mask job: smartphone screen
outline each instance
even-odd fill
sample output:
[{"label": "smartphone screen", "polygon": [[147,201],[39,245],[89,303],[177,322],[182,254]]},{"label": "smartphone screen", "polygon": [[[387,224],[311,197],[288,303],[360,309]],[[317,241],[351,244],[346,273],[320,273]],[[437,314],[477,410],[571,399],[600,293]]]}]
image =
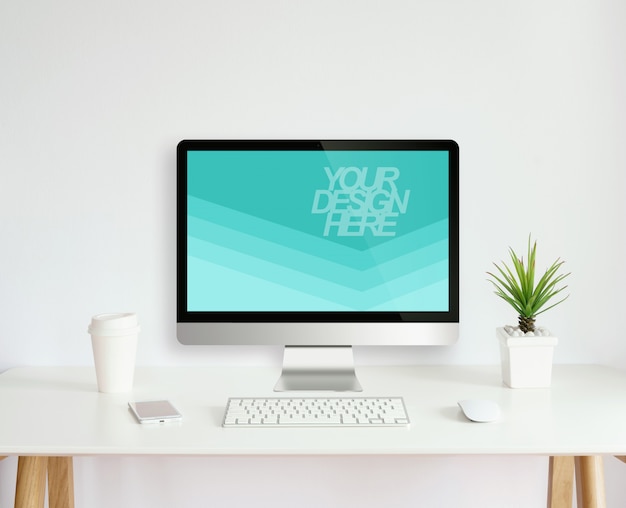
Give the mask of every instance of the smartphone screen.
[{"label": "smartphone screen", "polygon": [[156,401],[151,401],[129,402],[129,406],[140,423],[164,423],[170,421],[180,420],[182,416],[170,402],[166,400],[158,400]]}]

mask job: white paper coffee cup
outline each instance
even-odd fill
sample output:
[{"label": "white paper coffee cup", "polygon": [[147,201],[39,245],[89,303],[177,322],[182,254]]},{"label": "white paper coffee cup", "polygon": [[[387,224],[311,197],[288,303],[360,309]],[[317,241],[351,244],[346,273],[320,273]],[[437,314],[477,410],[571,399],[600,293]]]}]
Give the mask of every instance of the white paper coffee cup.
[{"label": "white paper coffee cup", "polygon": [[98,388],[101,393],[116,393],[132,391],[135,365],[139,328],[136,313],[110,313],[93,316],[87,331],[91,334],[92,345]]}]

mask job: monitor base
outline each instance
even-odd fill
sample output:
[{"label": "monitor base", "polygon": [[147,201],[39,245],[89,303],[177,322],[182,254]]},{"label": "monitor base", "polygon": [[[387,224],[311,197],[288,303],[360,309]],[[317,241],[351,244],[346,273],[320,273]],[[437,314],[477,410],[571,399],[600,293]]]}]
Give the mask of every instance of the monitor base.
[{"label": "monitor base", "polygon": [[296,391],[301,390],[324,391],[362,391],[361,385],[357,378],[354,366],[352,346],[323,347],[315,346],[285,346],[284,352],[282,373],[275,386],[273,391]]}]

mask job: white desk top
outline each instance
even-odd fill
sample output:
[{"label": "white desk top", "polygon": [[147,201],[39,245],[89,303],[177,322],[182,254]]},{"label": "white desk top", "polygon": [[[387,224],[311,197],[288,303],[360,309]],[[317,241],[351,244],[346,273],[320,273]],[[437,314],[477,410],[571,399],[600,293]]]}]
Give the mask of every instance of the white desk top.
[{"label": "white desk top", "polygon": [[[157,367],[136,369],[134,392],[126,394],[101,394],[97,392],[94,369],[86,367],[29,367],[12,369],[0,375],[0,455],[208,455],[477,454],[521,454],[566,455],[626,454],[626,371],[596,366],[555,366],[551,389],[509,389],[502,385],[498,367],[432,366],[405,366],[401,367],[358,367],[357,371],[364,388],[363,396],[403,395],[412,424],[409,428],[307,428],[225,429],[220,426],[228,396],[276,396],[272,389],[279,372],[274,368]],[[180,424],[138,425],[127,408],[128,400],[169,398],[184,416]],[[467,398],[488,398],[497,401],[502,409],[502,419],[493,423],[471,423],[460,413],[456,401]]]}]

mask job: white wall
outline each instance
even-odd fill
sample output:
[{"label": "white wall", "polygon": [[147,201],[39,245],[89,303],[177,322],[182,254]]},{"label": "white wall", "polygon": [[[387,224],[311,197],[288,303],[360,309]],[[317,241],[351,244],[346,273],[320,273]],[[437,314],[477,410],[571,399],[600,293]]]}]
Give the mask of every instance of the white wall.
[{"label": "white wall", "polygon": [[[626,349],[621,322],[624,294],[626,156],[622,145],[626,136],[625,3],[620,0],[497,1],[421,0],[214,1],[210,0],[147,1],[24,0],[0,3],[0,370],[19,365],[92,364],[86,327],[92,314],[118,310],[136,310],[143,325],[138,364],[278,363],[279,349],[184,348],[175,341],[174,163],[176,142],[184,138],[454,138],[461,146],[461,337],[458,346],[446,349],[358,352],[359,362],[497,363],[494,327],[516,318],[492,293],[484,275],[494,261],[506,257],[508,245],[523,250],[529,231],[539,240],[540,264],[563,256],[571,273],[569,301],[550,313],[547,324],[562,338],[555,357],[558,363],[595,362],[626,368]],[[242,507],[282,476],[288,487],[276,506],[295,506],[298,491],[308,497],[300,506],[352,506],[352,494],[366,507],[378,505],[378,493],[355,494],[364,485],[376,488],[402,484],[389,506],[404,506],[422,498],[425,506],[540,506],[545,493],[545,460],[538,458],[400,458],[258,459],[205,460],[118,458],[76,460],[77,506],[200,506],[207,491],[221,499],[233,488],[236,499],[215,504]],[[0,462],[0,505],[10,504],[14,459]],[[626,503],[625,482],[612,481],[607,488],[610,502]],[[626,474],[610,462],[607,475]],[[311,478],[324,480],[314,489]]]}]

